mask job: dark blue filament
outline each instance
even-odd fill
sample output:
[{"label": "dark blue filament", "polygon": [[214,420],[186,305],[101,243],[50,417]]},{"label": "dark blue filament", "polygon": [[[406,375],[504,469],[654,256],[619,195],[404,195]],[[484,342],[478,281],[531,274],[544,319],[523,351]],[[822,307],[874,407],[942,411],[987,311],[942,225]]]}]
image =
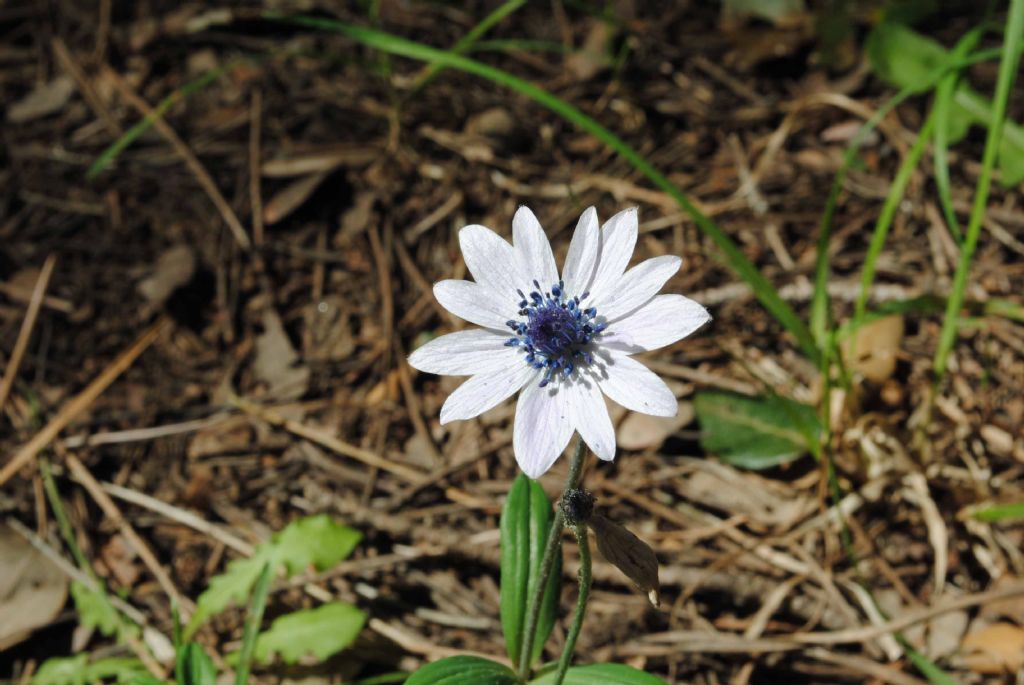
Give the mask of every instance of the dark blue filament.
[{"label": "dark blue filament", "polygon": [[522,346],[525,351],[525,361],[535,368],[544,372],[539,386],[544,387],[559,373],[567,379],[577,367],[593,364],[593,357],[590,347],[594,338],[605,330],[606,324],[594,321],[597,315],[596,307],[584,308],[580,304],[590,293],[584,293],[578,297],[568,297],[565,292],[564,283],[560,281],[552,286],[550,292],[543,292],[536,279],[533,283],[536,289],[527,295],[520,291],[519,313],[521,320],[509,320],[506,325],[517,335],[506,342],[506,346]]}]

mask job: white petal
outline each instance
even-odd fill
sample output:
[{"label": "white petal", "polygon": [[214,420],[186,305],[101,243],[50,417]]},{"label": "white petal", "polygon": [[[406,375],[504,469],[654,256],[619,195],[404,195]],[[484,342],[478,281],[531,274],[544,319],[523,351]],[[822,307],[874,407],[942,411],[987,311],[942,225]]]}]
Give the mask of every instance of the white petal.
[{"label": "white petal", "polygon": [[550,384],[543,388],[539,387],[539,374],[521,392],[517,405],[514,425],[513,446],[517,462],[526,475],[535,479],[544,474],[564,451],[573,432],[573,427],[568,408],[568,393],[556,384]]},{"label": "white petal", "polygon": [[599,255],[594,277],[590,288],[592,301],[601,301],[612,291],[625,270],[634,250],[638,233],[637,208],[631,208],[618,213],[609,219],[604,225],[601,231],[601,242]]},{"label": "white petal", "polygon": [[642,413],[657,416],[674,416],[678,410],[678,404],[674,395],[663,380],[638,361],[622,354],[613,353],[600,360],[594,360],[598,365],[599,382],[601,390],[612,400],[628,409]]},{"label": "white petal", "polygon": [[443,307],[458,317],[481,326],[499,331],[507,328],[506,322],[517,317],[517,301],[507,301],[482,285],[469,281],[449,279],[436,283],[433,288],[435,298]]},{"label": "white petal", "polygon": [[447,334],[430,341],[415,350],[409,357],[409,364],[418,370],[441,375],[469,375],[492,372],[510,368],[515,364],[526,365],[522,358],[525,353],[520,347],[505,347],[505,341],[514,336],[485,329],[473,329]]},{"label": "white petal", "polygon": [[625,273],[611,292],[607,292],[603,301],[593,300],[588,304],[597,308],[598,314],[610,323],[641,307],[652,299],[678,270],[682,261],[679,257],[668,255],[645,260]]},{"label": "white petal", "polygon": [[481,225],[470,225],[461,229],[459,233],[460,246],[468,269],[477,283],[483,285],[500,297],[507,299],[514,306],[521,299],[516,293],[516,289],[525,289],[530,282],[520,273],[513,246],[491,230]]},{"label": "white petal", "polygon": [[584,211],[579,220],[570,243],[562,273],[562,279],[565,283],[566,291],[570,296],[577,296],[587,291],[590,287],[598,257],[600,246],[600,232],[597,213],[593,206]]},{"label": "white petal", "polygon": [[614,459],[616,446],[615,433],[604,398],[596,379],[586,374],[581,374],[562,389],[569,392],[569,407],[572,423],[590,449],[602,460],[610,461]]},{"label": "white petal", "polygon": [[633,353],[652,350],[671,344],[691,334],[710,320],[711,316],[703,306],[679,294],[658,295],[641,308],[611,324],[607,330],[597,340],[600,347],[620,352]]},{"label": "white petal", "polygon": [[539,384],[539,372],[524,362],[512,368],[473,376],[463,383],[447,398],[440,412],[440,421],[442,425],[454,420],[470,419],[498,405],[528,383]]},{"label": "white petal", "polygon": [[525,206],[521,206],[513,217],[513,239],[515,250],[519,257],[519,271],[529,279],[527,283],[519,285],[525,290],[536,279],[543,290],[547,290],[559,280],[555,261],[549,241],[533,212]]}]

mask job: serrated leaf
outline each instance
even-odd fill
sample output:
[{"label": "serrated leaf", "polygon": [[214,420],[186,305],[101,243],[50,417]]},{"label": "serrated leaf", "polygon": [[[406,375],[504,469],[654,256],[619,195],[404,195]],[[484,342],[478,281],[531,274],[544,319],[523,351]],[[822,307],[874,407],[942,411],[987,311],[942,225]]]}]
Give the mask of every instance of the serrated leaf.
[{"label": "serrated leaf", "polygon": [[277,618],[268,630],[258,636],[254,653],[256,660],[262,663],[271,662],[276,652],[285,663],[293,664],[309,653],[322,661],[352,644],[361,632],[366,620],[366,614],[357,607],[341,602],[324,604],[317,608],[297,611]]},{"label": "serrated leaf", "polygon": [[338,523],[326,514],[297,519],[277,533],[268,541],[257,546],[251,558],[232,561],[224,573],[214,577],[207,588],[197,600],[197,608],[186,633],[191,634],[206,619],[233,604],[244,605],[265,564],[270,564],[275,576],[283,571],[289,576],[302,571],[311,566],[321,571],[348,557],[362,538],[358,531]]},{"label": "serrated leaf", "polygon": [[215,666],[201,646],[195,643],[189,643],[179,649],[176,656],[175,673],[177,685],[216,685],[217,674]]},{"label": "serrated leaf", "polygon": [[338,523],[325,514],[297,519],[275,536],[274,547],[274,559],[286,565],[289,576],[305,570],[311,566],[320,572],[348,557],[362,539],[362,533]]},{"label": "serrated leaf", "polygon": [[[623,664],[596,664],[592,665],[572,667],[567,672],[563,685],[666,685],[665,681],[657,677]],[[532,681],[530,685],[552,685],[555,681],[555,671],[553,670]]]},{"label": "serrated leaf", "polygon": [[[541,563],[550,530],[552,514],[551,504],[540,485],[521,473],[514,482],[504,506],[500,522],[501,552],[500,602],[502,627],[510,660],[517,665],[521,656],[528,607],[536,590]],[[556,618],[561,578],[561,554],[557,554],[542,603],[534,638],[530,663],[534,663],[539,657]]]},{"label": "serrated leaf", "polygon": [[516,674],[504,665],[480,657],[464,656],[456,656],[439,660],[420,669],[410,676],[404,685],[521,685],[521,681]]},{"label": "serrated leaf", "polygon": [[[73,580],[70,586],[70,593],[74,601],[80,624],[84,627],[97,629],[101,634],[107,637],[117,635],[119,631],[128,629],[105,595],[98,591],[94,591],[83,584]],[[137,633],[133,626],[130,630],[133,634]]]},{"label": "serrated leaf", "polygon": [[114,682],[120,685],[128,685],[141,682],[150,676],[142,662],[135,658],[115,657],[103,658],[90,662],[89,654],[79,654],[71,657],[58,657],[47,659],[39,668],[30,681],[32,685],[85,685],[102,682]]},{"label": "serrated leaf", "polygon": [[722,392],[702,392],[695,398],[695,408],[701,427],[701,444],[706,451],[716,455],[724,462],[750,469],[764,469],[786,463],[814,450],[820,433],[820,425],[813,407],[780,396],[750,397]]}]

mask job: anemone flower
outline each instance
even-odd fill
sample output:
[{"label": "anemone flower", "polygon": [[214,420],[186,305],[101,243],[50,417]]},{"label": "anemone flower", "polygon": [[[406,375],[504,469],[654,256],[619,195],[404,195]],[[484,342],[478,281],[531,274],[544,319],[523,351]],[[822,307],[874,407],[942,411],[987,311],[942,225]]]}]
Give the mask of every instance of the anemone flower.
[{"label": "anemone flower", "polygon": [[473,280],[444,280],[432,289],[439,303],[456,316],[481,327],[440,336],[415,350],[408,360],[413,367],[433,374],[471,376],[448,397],[441,410],[440,423],[474,418],[520,391],[514,421],[513,448],[519,466],[531,478],[539,478],[559,458],[575,430],[600,459],[612,461],[615,454],[615,432],[603,396],[630,410],[656,416],[675,416],[678,401],[665,382],[630,355],[667,346],[693,333],[711,318],[704,307],[680,294],[657,294],[680,267],[680,257],[660,255],[626,270],[639,235],[636,208],[619,212],[600,227],[595,208],[588,208],[580,217],[560,276],[550,244],[534,213],[522,206],[514,216],[512,245],[485,226],[469,225],[459,231],[460,247]]}]

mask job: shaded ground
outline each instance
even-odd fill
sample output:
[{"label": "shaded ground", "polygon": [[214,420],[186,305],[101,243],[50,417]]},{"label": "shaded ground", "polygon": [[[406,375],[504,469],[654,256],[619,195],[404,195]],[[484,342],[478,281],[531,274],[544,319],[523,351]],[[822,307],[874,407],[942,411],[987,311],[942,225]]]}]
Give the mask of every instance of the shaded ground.
[{"label": "shaded ground", "polygon": [[[61,490],[81,544],[99,572],[165,634],[171,628],[167,595],[108,518],[60,464],[72,453],[96,479],[160,499],[256,543],[300,514],[330,512],[367,535],[354,561],[318,585],[369,610],[374,619],[358,646],[308,674],[373,674],[459,650],[502,655],[497,598],[497,513],[516,470],[510,443],[512,406],[495,409],[480,420],[439,427],[438,408],[457,381],[416,374],[402,360],[423,339],[461,326],[432,300],[431,282],[465,275],[455,230],[479,222],[508,235],[515,207],[528,203],[551,234],[560,262],[581,209],[594,204],[602,217],[639,204],[642,234],[637,257],[680,253],[685,267],[666,287],[707,304],[716,319],[701,334],[650,357],[651,366],[672,380],[685,416],[695,391],[713,387],[754,394],[769,389],[811,403],[821,394],[817,373],[674,203],[596,141],[523,98],[467,75],[445,72],[416,91],[422,65],[382,57],[335,36],[263,23],[253,11],[221,12],[175,3],[76,5],[23,3],[0,8],[0,98],[7,108],[0,161],[0,361],[9,361],[40,266],[57,258],[45,301],[0,423],[3,463],[155,321],[167,321],[158,338],[53,446]],[[617,571],[599,560],[595,596],[580,645],[581,660],[623,660],[677,682],[920,682],[898,644],[876,635],[776,652],[756,639],[870,626],[873,608],[858,584],[863,581],[893,618],[1021,581],[1023,530],[969,521],[964,508],[980,502],[1021,501],[1024,341],[1021,325],[1000,317],[974,318],[958,340],[951,374],[918,450],[912,418],[926,400],[941,316],[909,315],[884,367],[838,417],[834,447],[858,564],[851,565],[828,518],[823,472],[811,458],[756,475],[721,464],[701,453],[696,423],[629,425],[642,436],[612,464],[591,465],[586,482],[605,508],[655,546],[662,563],[663,607],[654,611]],[[523,8],[487,36],[589,46],[603,56],[507,51],[476,55],[558,93],[628,140],[712,216],[805,315],[820,215],[847,140],[891,91],[869,76],[856,43],[868,26],[856,22],[832,69],[824,68],[813,31],[756,24],[723,31],[718,10],[696,2],[671,11],[618,8],[618,27],[572,7],[544,3]],[[889,182],[921,123],[923,102],[912,100],[888,117],[846,183],[830,248],[838,312],[849,316],[869,235]],[[946,293],[956,261],[926,162],[913,179],[880,262],[876,301]],[[194,598],[235,553],[211,536],[121,500],[124,517],[151,547],[178,594]],[[974,303],[1001,297],[1020,304],[1024,216],[1017,191],[996,190],[967,297]],[[968,683],[984,678],[957,653],[964,635],[997,620],[1024,624],[1020,600],[968,606],[908,632],[908,638]],[[381,3],[380,27],[439,46],[451,46],[491,9]],[[166,110],[170,134],[150,129],[93,182],[84,173],[100,152],[158,102],[192,79],[241,57],[222,78]],[[0,491],[0,510],[58,545],[35,466],[26,467]],[[0,656],[10,674],[72,649],[73,612],[65,611],[44,631]],[[953,195],[965,214],[977,176],[981,138],[954,148]],[[199,634],[209,647],[238,643],[241,616],[233,613]],[[967,16],[921,28],[950,44],[978,20]],[[315,601],[294,586],[274,593],[271,613]],[[970,71],[978,90],[991,93],[996,65],[987,62]],[[43,86],[41,111],[15,114],[13,105]],[[564,462],[541,481],[553,496],[564,478]],[[292,430],[272,427],[260,406],[293,420]],[[575,547],[568,545],[567,579],[574,575]],[[164,425],[157,437],[130,431]],[[566,583],[564,609],[576,595]]]}]

